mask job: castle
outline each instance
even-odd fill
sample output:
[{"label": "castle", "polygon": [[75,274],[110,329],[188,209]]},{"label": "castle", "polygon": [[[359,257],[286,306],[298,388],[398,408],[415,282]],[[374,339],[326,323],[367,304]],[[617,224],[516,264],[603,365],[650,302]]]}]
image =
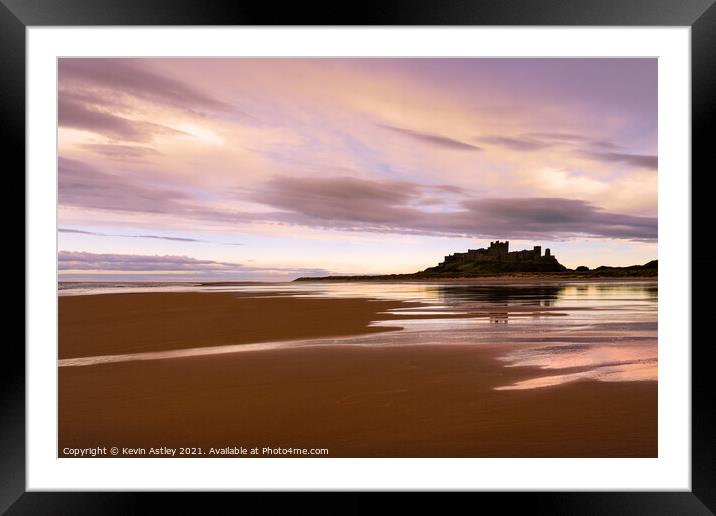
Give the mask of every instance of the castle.
[{"label": "castle", "polygon": [[541,246],[534,246],[532,250],[509,251],[509,241],[501,242],[498,240],[490,243],[490,247],[486,249],[470,249],[464,253],[456,253],[446,256],[444,260],[440,265],[446,265],[450,263],[475,262],[493,262],[497,261],[514,262],[549,261],[556,261],[549,248],[545,249],[545,256],[541,255]]},{"label": "castle", "polygon": [[567,269],[551,253],[550,249],[546,249],[543,256],[541,246],[534,246],[532,250],[509,251],[509,241],[497,241],[491,242],[488,249],[470,249],[466,252],[447,255],[442,262],[436,266],[425,269],[421,274],[427,276],[440,275],[470,276],[492,273],[515,272],[559,272]]}]

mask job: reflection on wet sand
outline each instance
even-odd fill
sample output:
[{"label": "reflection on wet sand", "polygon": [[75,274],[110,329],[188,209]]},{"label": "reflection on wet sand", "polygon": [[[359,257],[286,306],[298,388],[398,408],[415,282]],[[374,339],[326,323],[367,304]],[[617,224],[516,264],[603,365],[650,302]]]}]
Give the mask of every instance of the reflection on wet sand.
[{"label": "reflection on wet sand", "polygon": [[507,324],[508,320],[508,312],[489,312],[489,318],[490,322],[494,324]]},{"label": "reflection on wet sand", "polygon": [[438,295],[446,304],[462,304],[468,302],[511,305],[512,304],[546,306],[542,303],[555,301],[567,287],[559,285],[439,285],[435,287]]},{"label": "reflection on wet sand", "polygon": [[318,283],[210,287],[180,287],[185,290],[204,292],[231,292],[245,300],[274,298],[339,299],[355,298],[395,303],[367,325],[377,331],[352,336],[318,337],[305,340],[279,340],[240,344],[227,342],[223,345],[96,356],[77,356],[59,361],[61,366],[75,366],[256,351],[289,347],[360,346],[382,347],[408,345],[482,345],[497,346],[504,351],[498,358],[504,366],[532,371],[533,378],[497,389],[529,389],[586,379],[612,381],[657,380],[657,286],[655,282],[566,283],[562,284],[475,284],[397,283]]},{"label": "reflection on wet sand", "polygon": [[[475,325],[452,322],[451,328],[441,328],[440,335],[431,335],[425,320],[418,331],[409,321],[401,321],[405,326],[401,340],[415,339],[417,331],[422,333],[423,340],[458,341],[501,345],[510,350],[498,358],[508,367],[520,367],[538,370],[534,378],[497,389],[529,389],[588,379],[603,381],[657,380],[657,284],[651,283],[572,284],[556,285],[438,285],[430,288],[432,296],[453,313],[458,310],[472,314]],[[492,328],[475,326],[484,314]]]},{"label": "reflection on wet sand", "polygon": [[502,345],[507,351],[499,359],[508,367],[519,367],[536,370],[534,378],[497,389],[529,389],[588,379],[603,381],[657,380],[657,308],[658,290],[655,282],[606,283],[546,285],[430,285],[423,291],[424,299],[410,298],[414,300],[437,302],[433,310],[443,306],[446,313],[461,312],[470,316],[469,321],[422,321],[418,324],[408,320],[401,320],[402,332],[391,335],[391,339],[405,343],[417,341],[436,344],[459,343]]}]

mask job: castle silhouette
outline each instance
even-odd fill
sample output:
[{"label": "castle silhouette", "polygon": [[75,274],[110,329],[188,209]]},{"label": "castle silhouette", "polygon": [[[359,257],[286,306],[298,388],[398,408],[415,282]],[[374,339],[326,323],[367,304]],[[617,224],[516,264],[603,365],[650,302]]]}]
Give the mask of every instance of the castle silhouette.
[{"label": "castle silhouette", "polygon": [[560,264],[549,248],[545,249],[546,254],[542,255],[542,247],[538,245],[534,246],[532,250],[509,251],[509,241],[502,242],[498,240],[490,243],[490,248],[470,249],[466,252],[451,254],[445,257],[443,261],[436,266],[425,269],[424,273],[487,272],[542,272],[561,271],[567,269]]},{"label": "castle silhouette", "polygon": [[456,253],[446,256],[441,265],[453,262],[484,261],[497,261],[518,262],[543,260],[549,262],[557,262],[556,257],[552,256],[549,248],[545,248],[545,256],[541,255],[541,246],[534,246],[532,250],[509,251],[509,241],[502,242],[498,240],[490,243],[490,248],[471,249],[463,253]]}]

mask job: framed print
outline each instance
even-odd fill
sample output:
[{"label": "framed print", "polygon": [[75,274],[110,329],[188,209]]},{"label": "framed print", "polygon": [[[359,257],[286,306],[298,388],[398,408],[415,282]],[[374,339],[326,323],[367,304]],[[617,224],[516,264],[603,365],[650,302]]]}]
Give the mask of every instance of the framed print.
[{"label": "framed print", "polygon": [[708,159],[705,125],[713,114],[713,44],[716,10],[709,2],[620,3],[597,11],[589,1],[563,7],[548,1],[495,6],[446,4],[404,14],[396,4],[353,20],[220,7],[210,13],[190,1],[177,8],[159,1],[136,9],[85,2],[27,5],[7,0],[3,6],[3,115],[12,131],[6,143],[26,169],[26,347],[9,361],[4,379],[4,506],[8,514],[123,513],[148,498],[172,505],[175,491],[333,491],[423,491],[524,492],[515,503],[543,513],[710,514],[714,505],[712,422],[706,338],[695,338],[711,302],[698,299],[714,261],[691,239],[709,234],[694,174]]}]

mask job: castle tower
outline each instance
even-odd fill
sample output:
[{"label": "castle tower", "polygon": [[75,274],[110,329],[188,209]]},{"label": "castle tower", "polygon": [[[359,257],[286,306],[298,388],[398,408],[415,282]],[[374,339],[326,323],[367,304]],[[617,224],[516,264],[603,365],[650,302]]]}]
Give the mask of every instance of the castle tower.
[{"label": "castle tower", "polygon": [[534,246],[533,250],[535,258],[537,258],[541,257],[541,246]]},{"label": "castle tower", "polygon": [[492,242],[490,242],[490,246],[488,250],[491,254],[499,256],[506,255],[509,253],[509,241],[501,242],[499,240]]},{"label": "castle tower", "polygon": [[547,257],[551,256],[551,252],[549,248],[546,248],[545,251],[545,257]]}]

